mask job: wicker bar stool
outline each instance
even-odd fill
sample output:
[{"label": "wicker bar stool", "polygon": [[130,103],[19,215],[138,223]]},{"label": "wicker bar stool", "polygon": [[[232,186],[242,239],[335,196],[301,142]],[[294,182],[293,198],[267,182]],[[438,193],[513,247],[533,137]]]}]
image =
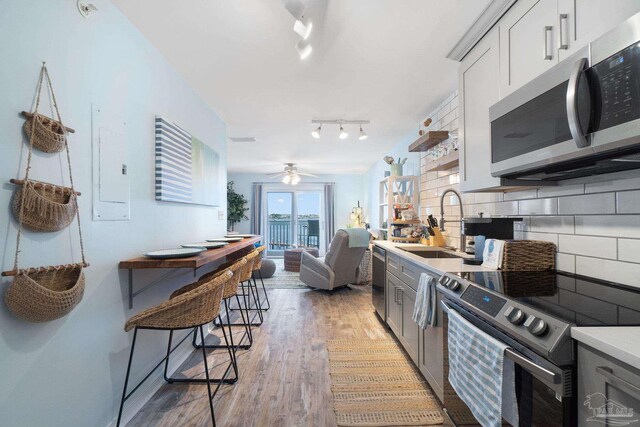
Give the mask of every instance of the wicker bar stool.
[{"label": "wicker bar stool", "polygon": [[[171,300],[217,277],[229,269],[234,274],[225,287],[222,299],[224,306],[226,316],[229,335],[229,341],[233,354],[235,363],[234,368],[237,377],[238,373],[236,351],[239,348],[246,349],[250,348],[252,341],[252,335],[245,317],[245,310],[248,317],[248,311],[244,309],[240,311],[245,331],[238,344],[234,343],[233,331],[230,324],[229,307],[232,299],[235,298],[239,307],[242,307],[238,293],[240,278],[245,275],[244,270],[248,268],[246,259],[242,258],[230,264],[228,268],[211,272],[204,275],[195,283],[179,289],[170,296]],[[194,330],[192,345],[196,348],[200,348],[204,344],[207,349],[227,348],[227,345],[212,345],[204,343],[200,344],[196,343],[197,335]],[[226,334],[223,323],[221,326],[224,336]],[[250,344],[242,344],[247,337]]]},{"label": "wicker bar stool", "polygon": [[256,290],[259,296],[258,288],[256,278],[256,272],[260,280],[263,291],[264,297],[264,301],[266,304],[262,310],[267,311],[270,307],[270,303],[266,289],[261,272],[262,262],[264,255],[264,251],[266,250],[266,246],[263,245],[255,249],[260,255],[254,263],[253,269],[252,276]]},{"label": "wicker bar stool", "polygon": [[[134,328],[134,333],[117,421],[117,426],[120,425],[124,403],[151,375],[160,366],[165,362],[165,380],[166,378],[166,363],[170,354],[191,335],[187,335],[172,349],[171,342],[174,331],[194,328],[199,330],[202,340],[204,341],[203,325],[211,322],[220,315],[220,308],[225,286],[234,274],[229,270],[201,286],[163,303],[145,310],[130,318],[126,323],[124,329],[127,332]],[[139,330],[169,330],[169,343],[166,356],[127,394],[127,391],[134,351]],[[179,382],[206,383],[212,422],[215,427],[213,399],[223,381],[219,381],[214,393],[212,390],[206,351],[203,346],[202,353],[205,370],[205,379],[180,379]],[[229,349],[229,356],[233,365],[233,354]],[[172,378],[172,382],[178,382]]]},{"label": "wicker bar stool", "polygon": [[[256,311],[257,313],[248,322],[250,326],[260,326],[264,322],[262,311],[261,301],[258,294],[258,289],[253,280],[253,274],[254,266],[260,259],[260,252],[254,249],[244,257],[247,261],[247,269],[244,273],[243,277],[240,278],[240,286],[242,290],[242,296],[246,298],[248,311]],[[256,317],[260,320],[255,322]]]}]

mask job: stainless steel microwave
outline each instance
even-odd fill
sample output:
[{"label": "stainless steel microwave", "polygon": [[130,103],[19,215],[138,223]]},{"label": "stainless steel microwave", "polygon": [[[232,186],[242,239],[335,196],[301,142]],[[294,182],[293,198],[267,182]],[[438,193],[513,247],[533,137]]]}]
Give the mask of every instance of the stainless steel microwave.
[{"label": "stainless steel microwave", "polygon": [[492,106],[489,111],[491,124],[491,172],[493,176],[530,182],[556,181],[632,169],[640,168],[640,12],[622,23],[612,30]]}]

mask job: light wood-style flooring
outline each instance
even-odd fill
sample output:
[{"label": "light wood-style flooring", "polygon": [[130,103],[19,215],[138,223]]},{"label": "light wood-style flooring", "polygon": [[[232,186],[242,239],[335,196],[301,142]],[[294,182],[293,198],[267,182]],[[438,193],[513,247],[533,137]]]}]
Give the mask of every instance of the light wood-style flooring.
[{"label": "light wood-style flooring", "polygon": [[[254,346],[249,350],[240,350],[238,354],[240,373],[240,380],[235,385],[224,385],[214,400],[217,426],[256,426],[260,427],[311,426],[316,427],[335,426],[326,341],[333,338],[365,338],[378,339],[390,335],[376,316],[371,306],[371,286],[353,286],[332,292],[290,289],[269,289],[271,308],[265,315],[264,325],[254,328]],[[209,407],[206,398],[206,385],[165,384],[127,426],[211,426]],[[201,352],[195,351],[180,370],[184,375],[201,377],[204,371]],[[217,366],[212,375],[216,375],[228,361],[226,350],[217,350],[208,357],[209,363]],[[235,328],[239,337],[241,328]]]}]

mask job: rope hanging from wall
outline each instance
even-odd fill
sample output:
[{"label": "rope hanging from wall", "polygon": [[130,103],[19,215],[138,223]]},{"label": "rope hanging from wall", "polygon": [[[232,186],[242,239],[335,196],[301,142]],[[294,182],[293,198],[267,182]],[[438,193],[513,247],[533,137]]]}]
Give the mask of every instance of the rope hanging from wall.
[{"label": "rope hanging from wall", "polygon": [[[82,299],[85,287],[85,279],[83,269],[89,266],[85,258],[83,239],[77,200],[79,193],[75,191],[68,143],[66,135],[74,130],[64,127],[60,114],[46,64],[43,63],[38,81],[34,113],[22,113],[27,119],[23,127],[29,142],[29,148],[24,180],[12,180],[13,184],[21,185],[14,195],[12,207],[18,223],[14,264],[13,271],[2,272],[2,276],[15,276],[5,294],[5,301],[10,311],[18,317],[31,322],[42,322],[54,320],[68,314]],[[77,218],[78,231],[81,253],[81,262],[62,265],[19,269],[19,259],[23,228],[44,232],[56,231],[66,228],[73,220]],[[70,184],[70,188],[29,179],[34,147],[48,153],[66,151]],[[51,119],[38,113],[44,81],[58,120]]]}]

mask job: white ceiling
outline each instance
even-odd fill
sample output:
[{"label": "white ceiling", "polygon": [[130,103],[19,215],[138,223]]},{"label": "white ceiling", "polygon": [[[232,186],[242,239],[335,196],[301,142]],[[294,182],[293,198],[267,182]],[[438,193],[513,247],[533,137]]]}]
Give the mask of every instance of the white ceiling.
[{"label": "white ceiling", "polygon": [[[304,0],[315,27],[310,39],[314,49],[310,57],[301,62],[293,46],[300,39],[292,30],[294,20],[279,0],[112,0],[116,5],[166,57],[204,99],[228,123],[227,135],[234,137],[254,136],[258,142],[228,143],[228,168],[230,172],[253,172],[268,173],[282,170],[284,162],[295,162],[301,171],[316,173],[363,173],[389,149],[406,138],[416,134],[419,121],[456,87],[458,64],[444,57],[488,4],[490,0]],[[370,137],[364,141],[357,140],[357,126],[346,127],[350,137],[339,141],[337,126],[324,126],[320,141],[311,137],[311,119],[368,119],[372,123],[364,127]]]}]

